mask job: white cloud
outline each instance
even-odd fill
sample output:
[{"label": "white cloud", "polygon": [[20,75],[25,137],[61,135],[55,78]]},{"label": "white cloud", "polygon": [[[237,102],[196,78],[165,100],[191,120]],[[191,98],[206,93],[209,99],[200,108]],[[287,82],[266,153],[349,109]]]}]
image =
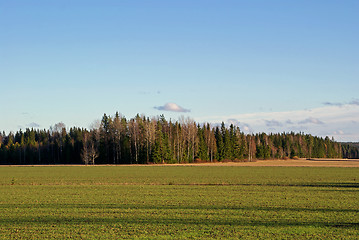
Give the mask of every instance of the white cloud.
[{"label": "white cloud", "polygon": [[239,126],[241,123],[236,119],[227,119],[226,124],[227,122],[227,125],[233,124],[235,126]]},{"label": "white cloud", "polygon": [[234,119],[227,119],[226,123],[227,125],[227,126],[231,124],[240,128],[240,130],[246,133],[252,133],[253,131],[253,130],[249,124],[242,122],[238,121],[240,120]]},{"label": "white cloud", "polygon": [[253,133],[254,132],[250,125],[245,123],[239,126],[241,130],[247,133]]},{"label": "white cloud", "polygon": [[338,135],[344,135],[345,134],[344,131],[340,130],[336,131],[334,131],[333,134]]},{"label": "white cloud", "polygon": [[175,103],[166,103],[166,104],[162,106],[158,106],[154,107],[155,109],[160,110],[166,111],[179,112],[190,112],[190,110],[188,109],[186,109],[180,106]]},{"label": "white cloud", "polygon": [[[305,110],[298,110],[282,112],[262,112],[221,116],[210,116],[194,119],[197,121],[220,122],[226,119],[234,119],[240,123],[244,122],[255,132],[289,132],[291,131],[308,133],[313,135],[334,137],[337,141],[359,141],[359,106],[353,101],[352,103],[344,104],[340,106],[336,105],[328,105],[321,107]],[[240,126],[241,130],[245,130],[243,125]]]}]

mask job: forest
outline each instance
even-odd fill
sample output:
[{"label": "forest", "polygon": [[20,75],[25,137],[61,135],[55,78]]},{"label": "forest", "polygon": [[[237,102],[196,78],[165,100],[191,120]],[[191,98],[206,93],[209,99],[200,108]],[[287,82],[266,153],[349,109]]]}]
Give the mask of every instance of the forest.
[{"label": "forest", "polygon": [[327,137],[323,138],[301,133],[270,133],[245,134],[237,127],[233,125],[227,126],[223,123],[214,127],[208,123],[202,124],[197,123],[191,119],[182,117],[176,122],[166,120],[163,115],[151,118],[137,115],[129,120],[117,112],[114,116],[103,115],[102,120],[88,129],[73,127],[68,130],[62,122],[58,123],[46,130],[34,129],[19,130],[15,133],[0,133],[0,164],[130,164],[173,163],[209,162],[222,161],[253,161],[257,159],[311,158],[359,158],[359,149],[357,145],[347,143],[343,145]]}]

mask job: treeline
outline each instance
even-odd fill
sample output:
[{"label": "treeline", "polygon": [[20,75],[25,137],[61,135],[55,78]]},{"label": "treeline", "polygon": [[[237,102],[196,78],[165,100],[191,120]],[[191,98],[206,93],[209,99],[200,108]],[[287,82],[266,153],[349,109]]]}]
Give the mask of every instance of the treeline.
[{"label": "treeline", "polygon": [[344,158],[359,159],[359,142],[354,143],[348,142],[350,143],[341,143],[342,147],[343,156]]},{"label": "treeline", "polygon": [[5,133],[0,134],[0,164],[127,164],[160,163],[183,163],[199,161],[251,161],[255,159],[277,159],[298,157],[303,158],[342,158],[342,145],[328,138],[322,138],[300,133],[288,133],[268,134],[264,133],[252,134],[245,134],[237,127],[233,125],[227,126],[223,123],[219,126],[212,126],[208,124],[199,124],[188,118],[182,118],[178,121],[168,121],[162,116],[150,118],[138,115],[130,120],[117,113],[112,117],[105,114],[100,122],[90,130],[82,128],[72,128],[66,130],[65,125],[61,123],[55,125],[48,130],[28,129],[5,135]]}]

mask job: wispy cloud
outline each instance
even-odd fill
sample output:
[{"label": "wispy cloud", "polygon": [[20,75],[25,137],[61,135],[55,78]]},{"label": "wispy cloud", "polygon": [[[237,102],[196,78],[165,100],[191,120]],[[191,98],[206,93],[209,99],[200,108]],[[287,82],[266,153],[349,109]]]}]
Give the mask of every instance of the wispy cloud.
[{"label": "wispy cloud", "polygon": [[307,118],[298,122],[300,124],[323,124],[325,123],[320,120],[316,118],[310,117],[308,118]]},{"label": "wispy cloud", "polygon": [[175,103],[166,103],[165,105],[161,106],[155,106],[154,108],[158,110],[164,111],[181,112],[190,112],[190,110],[188,109],[186,109],[180,106]]},{"label": "wispy cloud", "polygon": [[139,91],[138,94],[143,95],[148,95],[161,94],[161,92],[159,91]]},{"label": "wispy cloud", "polygon": [[38,123],[32,122],[26,125],[29,127],[32,128],[39,128],[40,126]]},{"label": "wispy cloud", "polygon": [[355,99],[353,100],[348,104],[355,105],[359,106],[359,99]]},{"label": "wispy cloud", "polygon": [[[303,132],[319,136],[332,136],[339,141],[359,141],[359,103],[358,105],[355,99],[350,104],[336,105],[328,105],[321,107],[303,110],[298,110],[282,112],[261,112],[242,114],[238,114],[223,116],[206,116],[194,119],[197,121],[220,122],[226,119],[234,119],[239,123],[245,123],[250,126],[253,132],[288,132],[292,131],[299,132]],[[239,129],[244,130],[245,126],[241,125]]]},{"label": "wispy cloud", "polygon": [[359,106],[359,99],[353,99],[352,101],[348,102],[341,103],[339,102],[325,102],[322,104],[329,106],[338,106],[340,107],[346,105],[354,105]]},{"label": "wispy cloud", "polygon": [[344,103],[334,102],[324,102],[323,104],[327,106],[342,106],[343,104]]},{"label": "wispy cloud", "polygon": [[272,119],[273,120],[264,120],[266,124],[266,126],[271,127],[280,127],[284,125],[280,122],[276,120]]}]

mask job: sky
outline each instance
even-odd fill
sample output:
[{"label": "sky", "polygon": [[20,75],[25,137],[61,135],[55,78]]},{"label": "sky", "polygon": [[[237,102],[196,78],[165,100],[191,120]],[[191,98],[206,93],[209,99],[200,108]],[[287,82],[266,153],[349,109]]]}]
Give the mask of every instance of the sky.
[{"label": "sky", "polygon": [[149,117],[162,115],[174,121],[182,117],[189,117],[200,123],[208,122],[214,125],[223,122],[239,126],[242,131],[248,133],[267,132],[299,132],[332,137],[338,141],[359,141],[359,0],[305,0],[297,1],[275,0],[195,0],[168,1],[104,0],[18,0],[12,1],[0,0],[0,130],[7,132],[30,128],[48,129],[60,121],[68,127],[81,127],[88,128],[105,113],[113,116],[117,111],[129,119],[139,113]]}]

